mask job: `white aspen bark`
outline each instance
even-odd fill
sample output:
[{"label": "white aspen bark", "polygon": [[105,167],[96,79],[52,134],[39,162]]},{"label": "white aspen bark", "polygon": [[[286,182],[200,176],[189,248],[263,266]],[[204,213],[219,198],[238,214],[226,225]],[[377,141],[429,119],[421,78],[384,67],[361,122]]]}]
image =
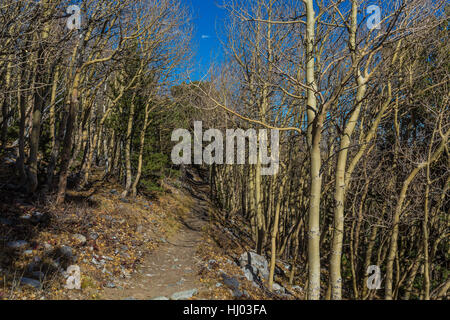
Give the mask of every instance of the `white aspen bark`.
[{"label": "white aspen bark", "polygon": [[313,300],[320,300],[320,208],[322,181],[320,148],[322,124],[322,118],[317,107],[315,69],[315,29],[316,21],[313,0],[305,0],[306,10],[306,23],[307,59],[306,73],[307,83],[309,87],[307,94],[308,140],[310,147],[310,177],[311,181],[310,188],[309,216],[308,221],[308,272],[308,299]]}]

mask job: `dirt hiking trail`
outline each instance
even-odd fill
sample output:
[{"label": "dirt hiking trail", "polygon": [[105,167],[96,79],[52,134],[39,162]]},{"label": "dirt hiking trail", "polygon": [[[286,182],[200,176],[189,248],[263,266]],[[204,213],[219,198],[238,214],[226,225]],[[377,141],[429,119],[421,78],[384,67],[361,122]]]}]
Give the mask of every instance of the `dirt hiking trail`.
[{"label": "dirt hiking trail", "polygon": [[117,281],[114,288],[106,288],[101,298],[108,300],[146,300],[158,298],[165,299],[170,299],[173,294],[191,291],[191,293],[181,294],[181,299],[186,299],[193,295],[200,296],[207,288],[201,284],[199,273],[202,263],[201,259],[197,255],[197,251],[203,240],[203,228],[209,219],[207,214],[209,205],[203,192],[207,187],[197,174],[188,174],[185,180],[188,190],[195,202],[192,210],[183,217],[180,217],[181,226],[173,237],[163,241],[155,251],[146,256],[144,261],[138,269],[130,278]]}]

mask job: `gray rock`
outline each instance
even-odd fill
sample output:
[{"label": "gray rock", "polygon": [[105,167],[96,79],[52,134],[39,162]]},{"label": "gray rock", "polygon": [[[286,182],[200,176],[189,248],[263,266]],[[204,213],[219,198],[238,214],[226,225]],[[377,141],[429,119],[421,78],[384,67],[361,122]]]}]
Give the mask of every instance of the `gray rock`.
[{"label": "gray rock", "polygon": [[236,278],[232,277],[229,277],[227,274],[223,273],[221,275],[223,279],[224,284],[234,290],[240,289],[239,288],[240,285],[239,282]]},{"label": "gray rock", "polygon": [[232,294],[234,298],[240,298],[243,294],[240,290],[236,289],[234,290],[230,290],[230,291]]},{"label": "gray rock", "polygon": [[36,269],[34,268],[38,268],[42,261],[40,257],[36,256],[35,256],[32,261],[27,265],[26,270],[31,273]]},{"label": "gray rock", "polygon": [[39,212],[35,211],[37,212],[34,212],[32,216],[32,220],[34,223],[38,223],[44,220],[45,215],[43,213]]},{"label": "gray rock", "polygon": [[80,290],[81,288],[81,270],[79,266],[77,265],[72,265],[67,268],[66,274],[68,275],[66,282],[66,285],[63,287],[69,290]]},{"label": "gray rock", "polygon": [[229,264],[237,265],[235,262],[229,259],[228,260],[227,258],[226,263]]},{"label": "gray rock", "polygon": [[37,280],[23,277],[20,281],[22,285],[28,285],[33,287],[37,289],[40,289],[41,285],[41,282]]},{"label": "gray rock", "polygon": [[198,290],[197,289],[193,289],[191,290],[175,293],[171,296],[171,300],[186,300],[191,298],[197,294],[198,294]]},{"label": "gray rock", "polygon": [[86,237],[80,234],[75,234],[71,237],[75,240],[79,243],[79,244],[84,245],[87,241]]},{"label": "gray rock", "polygon": [[35,279],[39,279],[37,280],[41,281],[45,278],[45,274],[43,272],[39,271],[35,271],[32,273],[32,277]]},{"label": "gray rock", "polygon": [[108,282],[106,285],[107,288],[116,288],[116,285],[112,282]]},{"label": "gray rock", "polygon": [[[6,183],[5,187],[4,185],[5,189],[9,190],[13,190],[15,191],[21,188],[20,186],[13,184],[8,183],[7,185]],[[27,167],[26,165],[25,167]]]},{"label": "gray rock", "polygon": [[13,222],[10,220],[4,218],[0,218],[0,224],[9,226],[13,225]]},{"label": "gray rock", "polygon": [[8,157],[5,157],[3,160],[5,164],[12,165],[10,164],[15,164],[16,162],[17,161],[13,159]]},{"label": "gray rock", "polygon": [[9,248],[14,249],[19,249],[23,248],[28,245],[28,242],[24,240],[20,240],[16,241],[9,242],[5,245]]},{"label": "gray rock", "polygon": [[156,297],[150,300],[169,300],[169,298],[162,296],[158,297]]},{"label": "gray rock", "polygon": [[97,233],[93,232],[89,234],[89,239],[93,240],[97,240],[99,236]]},{"label": "gray rock", "polygon": [[257,277],[252,270],[248,267],[244,267],[243,270],[245,277],[250,281],[255,282],[257,279]]},{"label": "gray rock", "polygon": [[234,298],[240,298],[244,296],[247,296],[247,293],[244,291],[238,290],[240,289],[236,289],[234,290],[230,290]]},{"label": "gray rock", "polygon": [[27,214],[25,215],[20,216],[20,218],[21,220],[30,221],[32,217],[31,215]]},{"label": "gray rock", "polygon": [[280,294],[284,294],[286,291],[286,289],[282,286],[277,283],[273,283],[273,289],[276,293]]},{"label": "gray rock", "polygon": [[73,258],[73,251],[71,247],[63,245],[63,246],[60,247],[59,251],[61,255],[67,258]]},{"label": "gray rock", "polygon": [[239,260],[241,266],[247,279],[251,281],[255,281],[259,277],[267,280],[269,277],[269,271],[268,262],[266,258],[253,252],[247,252],[242,254]]},{"label": "gray rock", "polygon": [[213,269],[214,265],[217,265],[217,261],[215,260],[209,260],[208,262],[207,269],[210,271]]},{"label": "gray rock", "polygon": [[296,285],[292,287],[292,291],[293,290],[300,292],[303,292],[303,288],[297,285]]}]

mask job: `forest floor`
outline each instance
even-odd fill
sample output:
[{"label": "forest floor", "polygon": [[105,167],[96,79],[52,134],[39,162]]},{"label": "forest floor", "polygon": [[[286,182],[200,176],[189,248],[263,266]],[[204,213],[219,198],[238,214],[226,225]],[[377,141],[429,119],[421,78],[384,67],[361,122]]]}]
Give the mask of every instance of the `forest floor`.
[{"label": "forest floor", "polygon": [[[193,170],[183,180],[167,179],[163,185],[165,191],[152,200],[141,196],[134,199],[125,199],[120,196],[121,191],[118,184],[99,179],[101,172],[100,168],[93,176],[93,183],[83,191],[69,190],[65,206],[55,206],[49,198],[27,196],[14,188],[14,183],[7,167],[1,166],[0,171],[0,236],[0,299],[48,299],[52,300],[69,299],[141,300],[158,299],[302,299],[302,293],[294,290],[286,283],[287,265],[280,261],[277,265],[276,281],[284,286],[289,294],[271,294],[263,285],[259,286],[245,277],[238,260],[243,253],[250,251],[253,245],[245,222],[236,217],[226,222],[222,214],[209,199],[208,186],[202,179],[200,172]],[[81,290],[70,290],[65,287],[68,275],[65,271],[69,265],[78,265],[81,271]]]},{"label": "forest floor", "polygon": [[106,288],[102,297],[104,299],[130,299],[145,300],[159,298],[165,298],[169,299],[173,294],[192,291],[197,296],[208,295],[209,288],[203,283],[199,272],[205,263],[198,254],[199,248],[203,242],[203,234],[206,229],[208,206],[200,200],[186,199],[191,201],[190,207],[195,207],[197,210],[190,210],[178,218],[180,223],[175,234],[167,240],[160,244],[158,248],[146,256],[134,275],[129,279],[124,279],[114,288]]}]

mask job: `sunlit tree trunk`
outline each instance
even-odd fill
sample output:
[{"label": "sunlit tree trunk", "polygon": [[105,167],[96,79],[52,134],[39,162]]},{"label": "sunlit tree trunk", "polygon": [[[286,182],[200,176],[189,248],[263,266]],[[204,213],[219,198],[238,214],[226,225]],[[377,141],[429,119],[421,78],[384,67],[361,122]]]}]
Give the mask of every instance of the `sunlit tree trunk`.
[{"label": "sunlit tree trunk", "polygon": [[305,0],[306,10],[306,39],[307,45],[306,64],[306,78],[309,88],[307,91],[307,99],[308,137],[308,141],[310,149],[310,196],[308,226],[308,265],[309,269],[308,276],[308,299],[313,300],[320,300],[320,294],[320,208],[322,181],[320,145],[322,132],[323,116],[317,107],[316,92],[317,89],[315,75],[315,32],[316,20],[313,0]]},{"label": "sunlit tree trunk", "polygon": [[149,122],[149,114],[151,110],[150,106],[151,100],[148,100],[145,106],[145,113],[143,126],[141,130],[140,137],[139,154],[138,159],[137,172],[132,187],[132,196],[136,198],[137,192],[137,187],[139,183],[142,173],[143,160],[143,156],[145,144],[145,138]]},{"label": "sunlit tree trunk", "polygon": [[125,151],[126,184],[124,192],[122,194],[123,197],[126,197],[129,193],[131,189],[132,185],[132,176],[131,153],[132,138],[133,126],[133,121],[135,113],[135,95],[132,96],[129,114],[128,119],[128,123],[126,136],[125,141],[125,148],[124,153]]},{"label": "sunlit tree trunk", "polygon": [[[273,286],[276,260],[276,254],[277,248],[276,241],[279,229],[280,209],[283,198],[284,190],[287,179],[287,174],[282,179],[280,186],[278,190],[278,195],[275,210],[275,215],[274,219],[272,232],[271,237],[271,255],[269,275],[269,290],[272,290]],[[272,177],[275,181],[278,175]]]}]

